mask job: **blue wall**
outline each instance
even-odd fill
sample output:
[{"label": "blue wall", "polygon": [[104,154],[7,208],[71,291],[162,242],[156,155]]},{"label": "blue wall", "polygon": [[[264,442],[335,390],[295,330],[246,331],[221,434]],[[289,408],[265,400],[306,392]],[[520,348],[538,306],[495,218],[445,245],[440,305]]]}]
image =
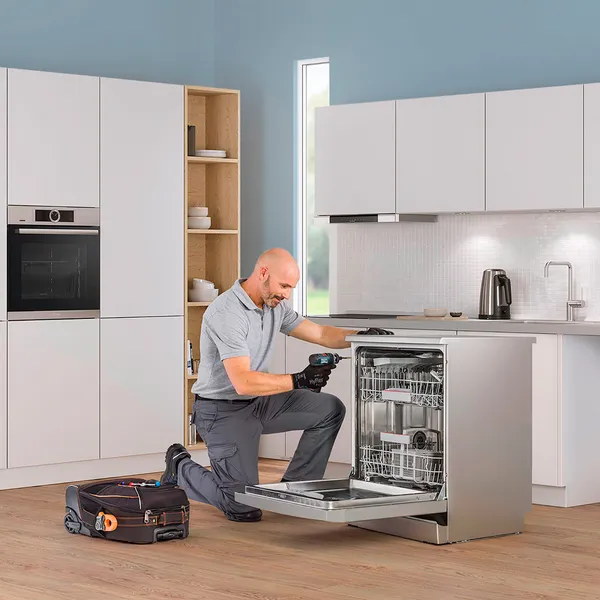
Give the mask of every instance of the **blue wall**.
[{"label": "blue wall", "polygon": [[0,66],[184,84],[214,85],[214,0],[0,0]]},{"label": "blue wall", "polygon": [[294,60],[326,56],[331,60],[331,104],[600,81],[600,1],[594,0],[218,0],[216,6],[216,37],[215,70],[217,86],[240,88],[242,101],[242,271],[248,274],[258,253],[272,245],[294,250]]}]

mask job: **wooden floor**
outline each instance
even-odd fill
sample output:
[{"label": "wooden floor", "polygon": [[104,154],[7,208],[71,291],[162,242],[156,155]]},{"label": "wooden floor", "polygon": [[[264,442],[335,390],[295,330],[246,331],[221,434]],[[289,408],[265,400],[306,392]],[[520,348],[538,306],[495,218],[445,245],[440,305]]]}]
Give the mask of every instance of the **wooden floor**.
[{"label": "wooden floor", "polygon": [[[214,508],[193,503],[190,537],[186,540],[139,546],[115,543],[68,534],[63,527],[65,485],[0,491],[0,600],[104,600],[138,598],[204,600],[353,600],[421,600],[600,599],[600,505],[569,509],[535,508],[529,517],[524,535],[441,547],[432,546],[348,527],[302,520],[266,513],[261,523],[246,524],[230,523]],[[261,481],[278,481],[285,463],[262,461]]]}]

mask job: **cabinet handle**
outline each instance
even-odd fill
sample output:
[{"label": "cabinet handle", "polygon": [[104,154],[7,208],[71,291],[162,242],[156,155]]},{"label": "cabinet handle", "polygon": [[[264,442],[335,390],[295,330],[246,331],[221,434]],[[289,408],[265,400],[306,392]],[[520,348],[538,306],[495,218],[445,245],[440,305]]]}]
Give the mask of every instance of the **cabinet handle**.
[{"label": "cabinet handle", "polygon": [[37,229],[32,228],[32,229],[21,228],[16,231],[20,234],[63,235],[99,235],[99,230],[91,229],[59,229],[61,228],[53,229],[47,229],[43,228]]}]

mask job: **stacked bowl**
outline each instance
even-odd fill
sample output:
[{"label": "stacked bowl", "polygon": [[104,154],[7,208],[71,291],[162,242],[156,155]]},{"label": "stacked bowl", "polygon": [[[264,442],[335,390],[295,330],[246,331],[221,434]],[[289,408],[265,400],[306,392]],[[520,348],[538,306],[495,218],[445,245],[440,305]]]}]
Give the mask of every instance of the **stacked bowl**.
[{"label": "stacked bowl", "polygon": [[189,290],[189,302],[211,302],[218,296],[219,290],[215,288],[214,283],[205,279],[194,278],[192,281],[192,289]]},{"label": "stacked bowl", "polygon": [[188,228],[193,229],[209,229],[211,226],[211,217],[208,216],[208,207],[188,207]]}]

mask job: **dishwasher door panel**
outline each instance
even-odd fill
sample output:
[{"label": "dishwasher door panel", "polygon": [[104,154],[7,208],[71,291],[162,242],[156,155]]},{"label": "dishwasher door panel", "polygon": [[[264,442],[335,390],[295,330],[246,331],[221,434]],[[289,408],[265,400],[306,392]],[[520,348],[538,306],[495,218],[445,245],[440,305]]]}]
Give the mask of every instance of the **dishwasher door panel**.
[{"label": "dishwasher door panel", "polygon": [[338,523],[354,523],[362,521],[444,513],[447,509],[447,500],[437,500],[439,494],[368,482],[355,479],[323,480],[246,486],[245,491],[236,493],[236,500],[245,505],[268,511],[295,517]]}]

